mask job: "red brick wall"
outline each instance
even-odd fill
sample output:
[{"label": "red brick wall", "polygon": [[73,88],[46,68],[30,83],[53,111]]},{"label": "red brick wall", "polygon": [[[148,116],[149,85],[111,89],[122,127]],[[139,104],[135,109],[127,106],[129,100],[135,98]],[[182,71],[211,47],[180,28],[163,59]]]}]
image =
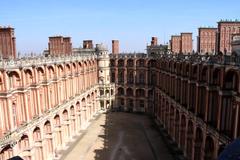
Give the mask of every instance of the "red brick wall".
[{"label": "red brick wall", "polygon": [[231,38],[233,34],[240,33],[240,22],[218,22],[218,51],[220,51],[224,53],[225,49],[227,52],[231,52],[232,50],[231,44],[232,40]]}]

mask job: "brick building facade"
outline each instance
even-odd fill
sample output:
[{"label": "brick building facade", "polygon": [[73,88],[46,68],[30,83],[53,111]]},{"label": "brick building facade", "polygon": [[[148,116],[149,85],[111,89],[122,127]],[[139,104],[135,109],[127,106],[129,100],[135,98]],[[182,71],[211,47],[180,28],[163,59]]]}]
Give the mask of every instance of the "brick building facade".
[{"label": "brick building facade", "polygon": [[217,48],[217,52],[223,52],[221,53],[231,54],[232,50],[231,45],[233,33],[234,34],[240,33],[240,22],[238,21],[221,21],[219,22],[218,23],[217,41],[216,46]]},{"label": "brick building facade", "polygon": [[198,28],[198,32],[197,47],[197,52],[201,54],[206,54],[206,53],[210,54],[214,54],[216,51],[216,40],[217,32],[217,28],[206,28],[200,27],[202,28]]}]

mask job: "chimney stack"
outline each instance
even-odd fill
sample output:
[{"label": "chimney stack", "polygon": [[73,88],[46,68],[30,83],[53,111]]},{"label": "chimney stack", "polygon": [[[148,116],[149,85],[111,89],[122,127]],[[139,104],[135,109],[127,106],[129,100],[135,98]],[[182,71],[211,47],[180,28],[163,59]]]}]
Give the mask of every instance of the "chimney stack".
[{"label": "chimney stack", "polygon": [[156,46],[158,44],[158,40],[157,37],[152,37],[151,46]]},{"label": "chimney stack", "polygon": [[14,35],[14,28],[8,27],[0,27],[0,53],[2,53],[2,58],[7,59],[12,58],[16,58],[16,39]]},{"label": "chimney stack", "polygon": [[83,48],[86,49],[92,49],[93,47],[93,41],[91,40],[84,40],[83,43]]},{"label": "chimney stack", "polygon": [[119,40],[112,40],[112,54],[119,54]]}]

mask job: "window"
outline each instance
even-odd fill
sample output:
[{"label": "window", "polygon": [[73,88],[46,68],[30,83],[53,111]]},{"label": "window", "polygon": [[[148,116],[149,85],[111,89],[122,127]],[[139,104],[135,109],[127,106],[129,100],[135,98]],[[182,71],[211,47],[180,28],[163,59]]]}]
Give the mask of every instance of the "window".
[{"label": "window", "polygon": [[123,83],[124,81],[124,75],[123,71],[119,71],[118,76],[118,83]]},{"label": "window", "polygon": [[128,74],[127,79],[128,84],[133,84],[134,80],[133,72],[131,70]]}]

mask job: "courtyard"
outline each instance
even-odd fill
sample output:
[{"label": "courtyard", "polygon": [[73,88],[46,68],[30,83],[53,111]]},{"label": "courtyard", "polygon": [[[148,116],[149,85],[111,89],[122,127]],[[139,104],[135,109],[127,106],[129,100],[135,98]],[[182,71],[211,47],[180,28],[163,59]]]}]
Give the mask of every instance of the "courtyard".
[{"label": "courtyard", "polygon": [[62,152],[61,160],[128,160],[158,160],[156,159],[172,160],[173,159],[167,148],[163,142],[161,137],[159,133],[155,128],[150,118],[144,115],[119,112],[114,112],[110,113],[104,113],[99,115],[92,121],[90,126],[86,129],[82,135],[76,139],[76,141],[70,144],[67,150]]}]

